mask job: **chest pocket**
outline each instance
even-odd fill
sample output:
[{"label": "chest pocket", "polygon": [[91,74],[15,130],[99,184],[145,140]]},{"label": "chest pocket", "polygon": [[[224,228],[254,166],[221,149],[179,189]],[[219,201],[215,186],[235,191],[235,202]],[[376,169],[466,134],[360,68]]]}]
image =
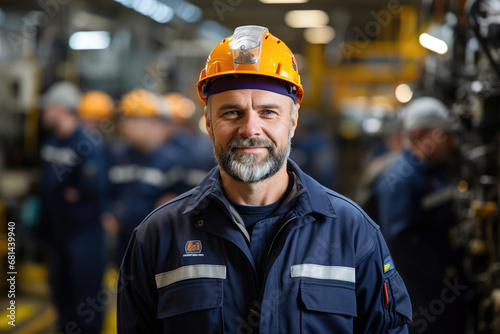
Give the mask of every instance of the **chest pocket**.
[{"label": "chest pocket", "polygon": [[158,304],[157,318],[163,320],[164,328],[163,333],[224,333],[222,306],[223,302],[223,286],[225,278],[225,273],[224,276],[219,275],[205,276],[204,278],[180,277],[175,282],[171,282],[167,285],[159,288],[158,293],[159,297]]},{"label": "chest pocket", "polygon": [[337,333],[353,333],[353,319],[357,316],[356,307],[356,297],[354,284],[350,285],[343,282],[308,280],[301,280],[300,284],[299,301],[301,308],[301,333],[321,333],[328,332],[328,329],[335,328]]}]

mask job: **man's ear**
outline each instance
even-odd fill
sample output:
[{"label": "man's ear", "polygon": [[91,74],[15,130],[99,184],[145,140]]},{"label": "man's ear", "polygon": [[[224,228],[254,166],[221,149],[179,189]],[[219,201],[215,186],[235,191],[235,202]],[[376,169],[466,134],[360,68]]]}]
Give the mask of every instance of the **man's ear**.
[{"label": "man's ear", "polygon": [[207,132],[208,135],[211,140],[213,140],[212,136],[212,132],[210,119],[208,115],[207,107],[205,105],[204,110],[205,120],[205,124]]},{"label": "man's ear", "polygon": [[291,129],[290,134],[291,138],[293,138],[298,122],[299,113],[300,105],[301,104],[297,103],[294,106],[294,111],[291,117]]}]

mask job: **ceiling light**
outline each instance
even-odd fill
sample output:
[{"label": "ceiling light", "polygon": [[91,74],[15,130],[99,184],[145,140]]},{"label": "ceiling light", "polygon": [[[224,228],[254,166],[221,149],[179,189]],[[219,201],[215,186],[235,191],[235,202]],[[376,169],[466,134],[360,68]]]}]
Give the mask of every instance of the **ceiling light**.
[{"label": "ceiling light", "polygon": [[305,3],[309,1],[310,0],[258,0],[262,3],[267,4],[296,4]]},{"label": "ceiling light", "polygon": [[80,31],[72,34],[69,40],[69,45],[71,49],[76,50],[92,50],[105,49],[109,46],[110,42],[110,37],[109,32],[105,31]]},{"label": "ceiling light", "polygon": [[327,13],[321,10],[293,10],[286,13],[285,17],[285,21],[288,26],[295,28],[307,28],[320,27],[324,26],[328,24],[329,18]]},{"label": "ceiling light", "polygon": [[363,122],[362,126],[366,133],[373,135],[379,133],[382,128],[382,124],[383,125],[380,119],[374,118],[368,118]]},{"label": "ceiling light", "polygon": [[330,42],[335,36],[335,31],[332,27],[328,26],[323,26],[325,27],[309,28],[305,29],[304,32],[304,37],[306,41],[312,44],[326,44]]},{"label": "ceiling light", "polygon": [[194,5],[189,3],[183,3],[183,5],[179,7],[179,9],[174,11],[176,12],[176,13],[179,17],[187,22],[192,23],[197,21],[201,18],[203,13],[200,7]]},{"label": "ceiling light", "polygon": [[174,16],[174,10],[169,6],[157,0],[113,0],[116,2],[120,3],[125,6],[133,9],[142,15],[147,16],[159,23],[166,23],[172,20]]},{"label": "ceiling light", "polygon": [[401,103],[406,103],[410,101],[413,96],[413,93],[409,85],[405,84],[402,84],[398,85],[395,91],[395,96],[397,100]]},{"label": "ceiling light", "polygon": [[424,33],[420,35],[419,40],[420,43],[423,47],[428,49],[439,54],[443,54],[447,52],[448,48],[447,44],[444,41],[437,38],[426,33]]}]

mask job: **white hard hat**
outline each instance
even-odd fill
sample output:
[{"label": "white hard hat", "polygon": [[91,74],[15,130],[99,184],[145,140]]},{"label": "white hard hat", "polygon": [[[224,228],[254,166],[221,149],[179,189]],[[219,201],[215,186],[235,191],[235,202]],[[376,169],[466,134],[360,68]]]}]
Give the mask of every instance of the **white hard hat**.
[{"label": "white hard hat", "polygon": [[67,108],[72,111],[76,111],[79,101],[81,97],[81,92],[77,86],[70,82],[66,81],[61,81],[52,85],[48,90],[43,96],[41,102],[42,109],[50,105],[59,105]]},{"label": "white hard hat", "polygon": [[442,102],[435,98],[431,97],[420,97],[413,100],[404,108],[403,115],[403,127],[405,131],[410,131],[416,129],[422,129],[439,128],[447,132],[455,132],[459,129],[460,125],[458,120]]}]

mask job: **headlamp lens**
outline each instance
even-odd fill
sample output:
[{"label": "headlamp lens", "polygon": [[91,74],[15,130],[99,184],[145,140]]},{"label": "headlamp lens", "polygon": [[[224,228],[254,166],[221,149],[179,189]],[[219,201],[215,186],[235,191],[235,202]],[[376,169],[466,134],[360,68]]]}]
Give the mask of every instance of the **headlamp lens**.
[{"label": "headlamp lens", "polygon": [[235,29],[233,36],[233,38],[229,44],[229,46],[232,50],[233,54],[234,67],[235,71],[239,65],[254,65],[256,70],[258,70],[263,36],[265,32],[270,32],[267,28],[259,26],[249,25],[251,26],[242,26]]}]

